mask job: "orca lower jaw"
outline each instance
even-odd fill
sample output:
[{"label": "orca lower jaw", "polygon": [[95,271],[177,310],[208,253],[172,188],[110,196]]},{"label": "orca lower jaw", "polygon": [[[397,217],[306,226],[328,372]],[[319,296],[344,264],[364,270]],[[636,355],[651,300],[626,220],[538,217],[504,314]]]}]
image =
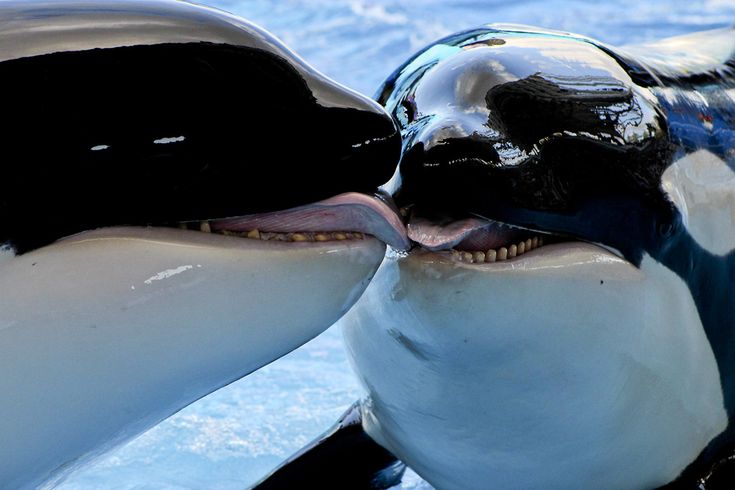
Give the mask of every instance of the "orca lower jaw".
[{"label": "orca lower jaw", "polygon": [[535,251],[545,245],[567,241],[564,237],[544,232],[525,229],[497,221],[474,217],[443,223],[432,222],[424,218],[414,216],[408,224],[408,237],[424,249],[446,255],[456,261],[471,264],[488,264],[498,262],[510,261]]},{"label": "orca lower jaw", "polygon": [[406,250],[410,243],[400,216],[384,201],[376,197],[353,192],[343,194],[318,202],[290,209],[228,218],[181,222],[178,227],[185,229],[268,242],[295,243],[304,243],[339,242],[357,240],[373,237],[397,249]]}]

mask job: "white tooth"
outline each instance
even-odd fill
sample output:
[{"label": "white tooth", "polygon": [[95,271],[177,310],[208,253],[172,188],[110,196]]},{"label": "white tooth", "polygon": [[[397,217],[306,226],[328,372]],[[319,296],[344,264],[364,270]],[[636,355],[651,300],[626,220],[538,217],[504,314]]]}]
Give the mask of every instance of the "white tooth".
[{"label": "white tooth", "polygon": [[211,233],[211,227],[208,221],[202,221],[200,224],[200,231],[203,232],[207,233]]},{"label": "white tooth", "polygon": [[517,246],[517,255],[521,255],[525,253],[526,249],[525,244],[525,242],[520,242]]},{"label": "white tooth", "polygon": [[508,256],[509,258],[513,258],[516,257],[517,253],[517,246],[514,244],[508,248]]},{"label": "white tooth", "polygon": [[497,257],[497,253],[495,249],[491,249],[486,252],[485,257],[485,262],[491,263],[496,261]]},{"label": "white tooth", "polygon": [[353,234],[353,238],[359,239],[363,239],[364,238],[364,234],[360,232],[354,232]]},{"label": "white tooth", "polygon": [[260,237],[260,233],[258,229],[253,229],[255,230],[252,230],[247,233],[247,237],[250,238],[255,239],[259,239]]},{"label": "white tooth", "polygon": [[532,240],[532,248],[534,249],[538,247],[539,245],[539,239],[538,237],[534,237]]},{"label": "white tooth", "polygon": [[543,239],[544,238],[540,237],[538,239],[538,245],[539,247],[543,246]]},{"label": "white tooth", "polygon": [[508,257],[508,249],[505,247],[501,247],[497,252],[497,260],[500,261],[506,260]]},{"label": "white tooth", "polygon": [[473,261],[473,257],[472,253],[464,251],[460,254],[461,257],[463,262],[472,263]]},{"label": "white tooth", "polygon": [[486,256],[484,252],[480,251],[476,251],[472,253],[473,259],[475,263],[483,263],[485,260]]},{"label": "white tooth", "polygon": [[322,233],[317,233],[315,236],[315,240],[321,242],[325,241],[329,241],[331,237],[329,235]]},{"label": "white tooth", "polygon": [[307,236],[303,234],[299,233],[293,233],[291,236],[291,240],[295,242],[300,242],[307,241]]},{"label": "white tooth", "polygon": [[344,233],[338,232],[336,233],[333,234],[333,235],[336,240],[346,240],[347,238],[347,237]]},{"label": "white tooth", "polygon": [[458,250],[452,249],[451,252],[451,257],[458,260],[461,260],[461,256]]},{"label": "white tooth", "polygon": [[533,244],[532,239],[527,239],[525,243],[525,247],[526,253],[534,248]]}]

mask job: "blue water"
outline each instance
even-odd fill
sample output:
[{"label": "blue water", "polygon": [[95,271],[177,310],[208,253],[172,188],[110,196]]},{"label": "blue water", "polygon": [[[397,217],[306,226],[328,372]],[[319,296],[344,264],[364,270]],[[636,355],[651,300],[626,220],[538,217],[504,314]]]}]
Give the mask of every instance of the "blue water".
[{"label": "blue water", "polygon": [[[338,325],[305,346],[256,373],[201,400],[130,443],[110,453],[68,479],[60,489],[242,489],[332,424],[345,408],[361,395],[341,344]],[[485,0],[380,0],[372,2],[357,0],[209,0],[205,2],[243,16],[269,29],[318,69],[342,83],[364,93],[372,94],[382,80],[409,55],[438,37],[482,23],[493,22],[523,23],[585,34],[613,44],[632,43],[735,23],[735,0]],[[412,473],[404,479],[403,488],[431,488]]]}]

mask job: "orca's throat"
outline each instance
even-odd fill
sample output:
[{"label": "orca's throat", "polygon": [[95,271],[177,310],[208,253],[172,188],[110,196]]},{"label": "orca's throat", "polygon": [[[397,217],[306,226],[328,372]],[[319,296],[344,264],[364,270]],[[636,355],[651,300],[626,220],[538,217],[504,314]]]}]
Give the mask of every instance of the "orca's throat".
[{"label": "orca's throat", "polygon": [[410,244],[402,220],[388,203],[378,198],[358,193],[345,193],[319,202],[286,210],[235,217],[200,221],[182,222],[177,225],[183,228],[267,241],[300,242],[318,242],[362,239],[368,234],[395,248],[406,250]]},{"label": "orca's throat", "polygon": [[475,263],[488,263],[509,260],[549,243],[558,242],[561,238],[553,235],[520,228],[500,222],[478,218],[469,218],[446,222],[431,221],[421,217],[412,217],[408,225],[408,238],[430,251],[451,251],[452,257],[462,262]]}]

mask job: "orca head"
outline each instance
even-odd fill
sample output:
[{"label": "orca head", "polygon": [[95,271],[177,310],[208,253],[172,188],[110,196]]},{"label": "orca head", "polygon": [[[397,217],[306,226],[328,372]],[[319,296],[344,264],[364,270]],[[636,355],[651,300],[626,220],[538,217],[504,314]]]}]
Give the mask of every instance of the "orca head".
[{"label": "orca head", "polygon": [[[490,236],[484,246],[479,234],[458,249],[485,250],[502,246],[503,224],[517,227],[508,237],[506,247],[539,234],[520,231],[524,229],[601,244],[614,249],[631,262],[639,265],[643,251],[650,253],[675,231],[679,218],[661,187],[662,174],[671,163],[673,150],[668,138],[666,120],[653,93],[635,84],[625,70],[611,55],[590,41],[545,31],[485,29],[455,35],[430,47],[394,73],[385,84],[380,99],[400,124],[404,138],[404,152],[394,193],[400,206],[414,206],[415,213],[443,224],[462,218],[475,218],[471,227],[484,225],[483,233]],[[437,227],[423,231],[424,218],[413,221],[413,236],[434,235],[428,248],[438,249]],[[445,237],[452,246],[472,234],[462,225],[463,234]]]},{"label": "orca head", "polygon": [[377,188],[391,177],[399,158],[400,136],[394,123],[381,106],[318,73],[265,31],[232,15],[183,2],[162,0],[85,2],[59,0],[51,2],[6,2],[0,5],[0,75],[10,96],[4,111],[0,164],[4,184],[0,197],[0,345],[0,389],[15,401],[1,410],[0,438],[19,442],[0,450],[0,475],[7,486],[29,487],[60,478],[104,450],[137,435],[192,402],[274,360],[321,333],[348,310],[364,290],[384,257],[385,243],[404,249],[409,244],[403,224],[388,200],[376,195]]},{"label": "orca head", "polygon": [[[367,432],[435,487],[475,487],[478,481],[497,487],[572,487],[591,480],[602,488],[655,488],[674,480],[728,424],[720,372],[690,285],[660,259],[682,235],[681,216],[662,187],[663,174],[674,158],[665,117],[651,91],[635,84],[625,70],[603,47],[570,35],[523,28],[498,29],[490,27],[457,34],[431,45],[396,71],[385,84],[378,97],[401,126],[404,149],[399,173],[388,187],[408,219],[409,237],[418,245],[408,254],[390,254],[357,304],[342,320],[348,350],[371,400],[364,419]],[[699,297],[715,293],[703,288]]]}]

